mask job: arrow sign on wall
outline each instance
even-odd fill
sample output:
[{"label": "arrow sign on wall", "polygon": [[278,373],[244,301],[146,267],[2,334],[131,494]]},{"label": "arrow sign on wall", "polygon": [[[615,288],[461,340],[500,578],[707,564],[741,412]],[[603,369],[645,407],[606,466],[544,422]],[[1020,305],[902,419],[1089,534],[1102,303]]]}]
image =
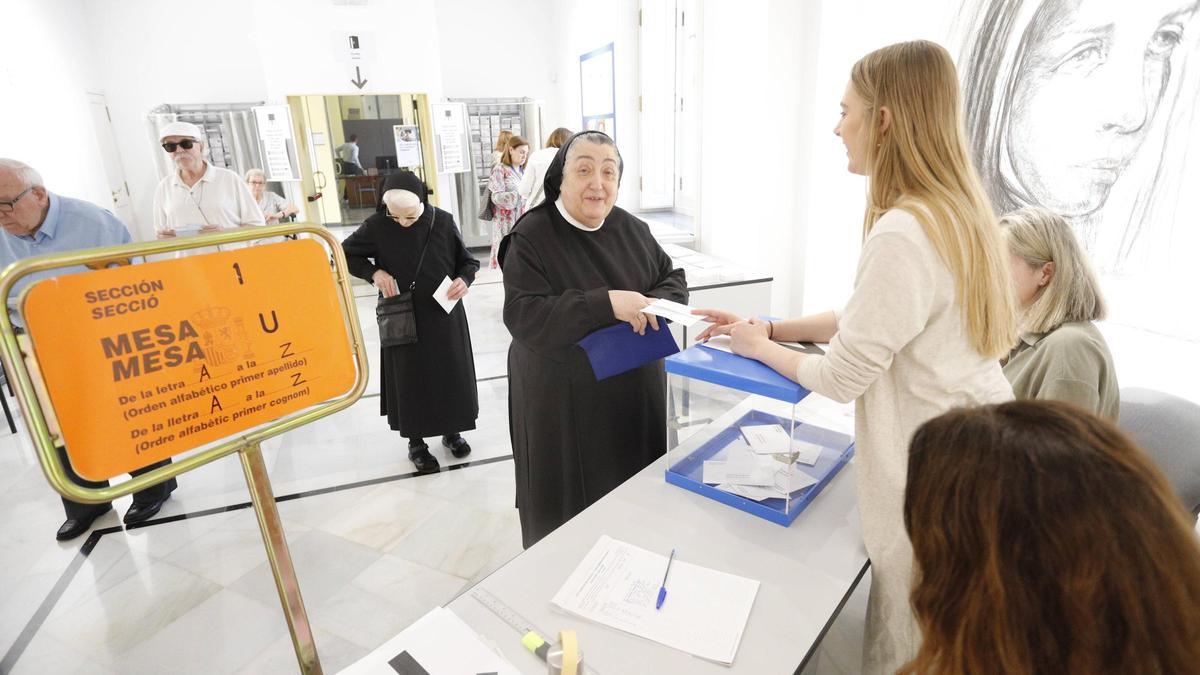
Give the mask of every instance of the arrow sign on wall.
[{"label": "arrow sign on wall", "polygon": [[351,83],[355,85],[357,89],[361,90],[368,80],[361,78],[360,67],[356,65],[356,78],[351,80]]}]

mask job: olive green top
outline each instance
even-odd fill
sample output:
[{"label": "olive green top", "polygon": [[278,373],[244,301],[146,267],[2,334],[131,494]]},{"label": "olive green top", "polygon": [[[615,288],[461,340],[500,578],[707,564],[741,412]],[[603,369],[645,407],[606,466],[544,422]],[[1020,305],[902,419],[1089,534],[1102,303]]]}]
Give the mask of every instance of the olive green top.
[{"label": "olive green top", "polygon": [[1050,399],[1074,404],[1113,422],[1117,421],[1119,409],[1119,389],[1113,361],[1105,340],[1092,322],[1074,322],[1064,324],[1049,333],[1023,335],[1003,366],[1004,374],[1010,382],[1017,399]]}]

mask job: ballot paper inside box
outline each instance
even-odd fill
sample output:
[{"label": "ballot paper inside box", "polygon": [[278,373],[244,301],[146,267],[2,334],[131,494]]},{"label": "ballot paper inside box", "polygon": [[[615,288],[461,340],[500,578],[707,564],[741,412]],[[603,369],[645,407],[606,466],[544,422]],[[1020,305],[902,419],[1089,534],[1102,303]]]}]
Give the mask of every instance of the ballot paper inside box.
[{"label": "ballot paper inside box", "polygon": [[668,462],[666,481],[781,525],[789,526],[820,493],[854,454],[853,437],[805,419],[808,406],[800,404],[807,396],[816,396],[758,362],[724,352],[694,347],[664,359],[668,380],[667,406]]}]

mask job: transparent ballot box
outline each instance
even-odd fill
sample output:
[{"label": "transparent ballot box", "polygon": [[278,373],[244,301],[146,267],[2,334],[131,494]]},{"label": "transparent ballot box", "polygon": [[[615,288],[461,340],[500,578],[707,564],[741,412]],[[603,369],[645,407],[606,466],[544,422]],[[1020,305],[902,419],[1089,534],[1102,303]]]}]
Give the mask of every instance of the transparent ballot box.
[{"label": "transparent ballot box", "polygon": [[665,359],[668,384],[667,411],[668,457],[666,481],[787,527],[819,494],[852,456],[855,443],[843,424],[820,424],[821,419],[837,422],[842,420],[805,414],[809,391],[759,362],[699,344]]}]

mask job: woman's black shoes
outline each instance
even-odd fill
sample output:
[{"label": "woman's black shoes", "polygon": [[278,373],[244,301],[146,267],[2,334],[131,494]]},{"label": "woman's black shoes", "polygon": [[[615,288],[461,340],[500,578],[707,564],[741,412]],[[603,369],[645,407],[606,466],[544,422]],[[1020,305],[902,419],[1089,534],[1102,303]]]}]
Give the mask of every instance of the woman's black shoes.
[{"label": "woman's black shoes", "polygon": [[422,442],[420,445],[409,444],[408,457],[413,463],[418,472],[424,473],[429,472],[435,472],[440,469],[440,465],[438,461],[429,451],[428,445]]},{"label": "woman's black shoes", "polygon": [[471,453],[471,448],[467,441],[459,434],[443,436],[442,444],[450,450],[452,455],[456,458],[462,458],[467,456]]}]

